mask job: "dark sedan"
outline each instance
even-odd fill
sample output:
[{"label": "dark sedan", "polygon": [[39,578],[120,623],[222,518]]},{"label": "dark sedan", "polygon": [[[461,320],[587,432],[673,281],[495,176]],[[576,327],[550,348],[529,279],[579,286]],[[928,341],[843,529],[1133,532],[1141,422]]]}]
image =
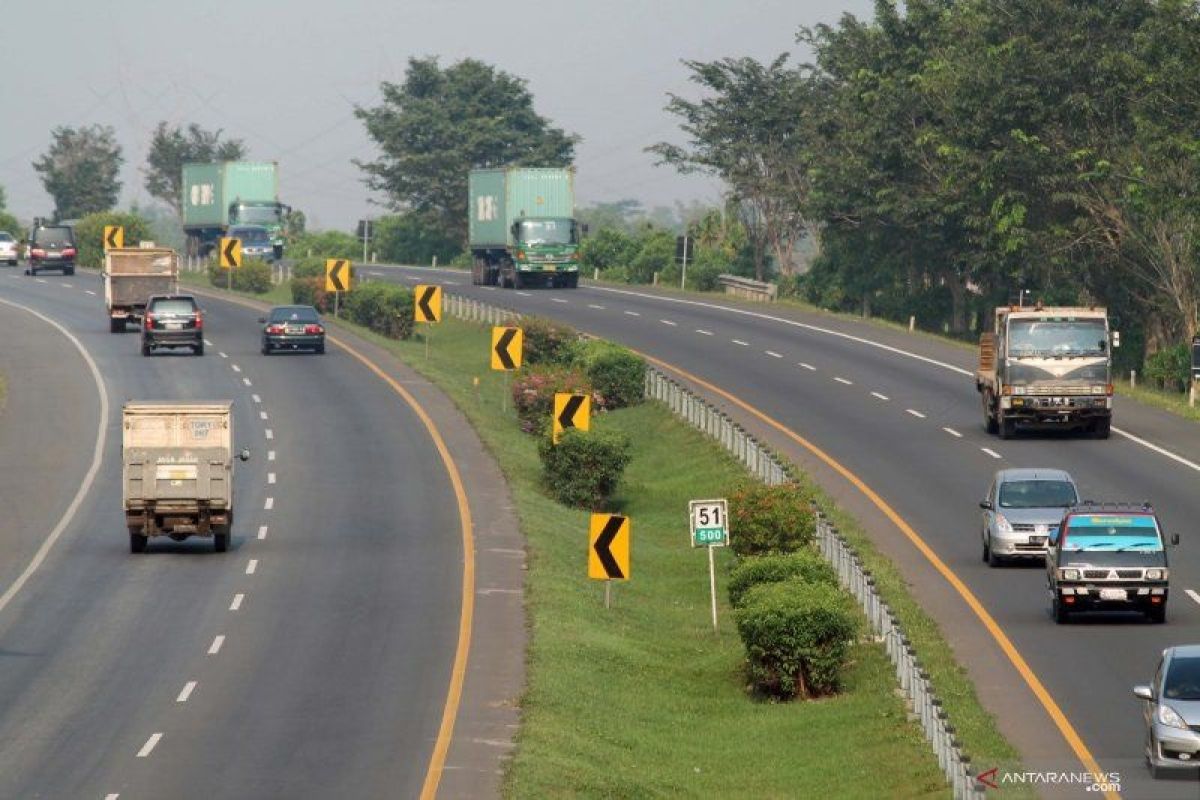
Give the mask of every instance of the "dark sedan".
[{"label": "dark sedan", "polygon": [[317,311],[311,306],[293,305],[274,307],[266,317],[260,318],[259,322],[264,325],[262,340],[262,354],[267,355],[279,350],[311,350],[319,354],[325,353],[325,331]]}]

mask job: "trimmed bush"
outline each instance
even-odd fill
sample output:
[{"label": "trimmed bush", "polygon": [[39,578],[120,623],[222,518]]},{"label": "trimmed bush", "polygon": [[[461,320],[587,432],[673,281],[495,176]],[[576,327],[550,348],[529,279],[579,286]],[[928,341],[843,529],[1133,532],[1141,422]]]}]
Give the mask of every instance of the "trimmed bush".
[{"label": "trimmed bush", "polygon": [[523,330],[524,340],[524,363],[531,365],[542,364],[551,364],[568,365],[572,359],[579,334],[573,327],[547,319],[538,317],[526,317],[521,320],[520,325]]},{"label": "trimmed bush", "polygon": [[222,268],[216,263],[210,264],[208,271],[209,280],[214,287],[225,288],[230,285],[230,271],[232,275],[232,286],[233,290],[262,294],[268,292],[272,287],[272,266],[266,262],[258,259],[246,259],[239,268],[229,270]]},{"label": "trimmed bush", "polygon": [[[151,240],[150,221],[136,213],[110,211],[90,214],[80,219],[73,229],[77,250],[76,262],[79,266],[101,268],[104,260],[103,241],[104,226],[111,225],[124,227],[124,242],[126,247],[137,247],[141,241]],[[22,236],[21,231],[13,228],[10,232],[15,236]]]},{"label": "trimmed bush", "polygon": [[386,283],[374,282],[360,285],[342,298],[347,317],[352,321],[389,338],[406,340],[412,336],[414,323],[413,292],[405,287]]},{"label": "trimmed bush", "polygon": [[623,471],[631,459],[630,442],[626,436],[609,432],[582,431],[568,428],[562,435],[558,444],[554,445],[549,437],[543,439],[539,446],[545,484],[552,496],[562,504],[580,509],[597,511],[603,509],[615,492]]},{"label": "trimmed bush", "polygon": [[640,404],[644,399],[644,389],[646,366],[644,359],[623,346],[598,339],[585,339],[577,343],[573,360],[584,372],[597,392],[603,397],[604,408],[609,410]]},{"label": "trimmed bush", "polygon": [[1191,360],[1188,344],[1180,344],[1155,352],[1147,357],[1144,370],[1146,377],[1158,384],[1166,391],[1183,391],[1190,384]]},{"label": "trimmed bush", "polygon": [[736,624],[747,653],[749,679],[754,690],[766,696],[783,700],[814,697],[836,693],[851,645],[859,627],[859,616],[848,594],[828,584],[784,581],[758,585],[746,592],[740,607],[735,610]]},{"label": "trimmed bush", "polygon": [[324,290],[324,277],[306,277],[302,278],[293,278],[290,283],[293,304],[310,305],[318,309],[321,313],[331,313],[334,309],[334,295]]},{"label": "trimmed bush", "polygon": [[819,583],[838,586],[837,575],[832,566],[815,549],[805,548],[792,553],[779,555],[760,556],[743,559],[731,572],[728,583],[728,592],[731,605],[736,608],[740,606],[746,593],[755,586],[793,580],[808,584]]},{"label": "trimmed bush", "polygon": [[564,367],[551,367],[519,372],[511,390],[514,404],[522,430],[528,433],[543,434],[549,429],[555,393],[567,392],[593,395],[592,399],[593,405],[602,405],[600,399],[596,397],[585,375],[580,371]]},{"label": "trimmed bush", "polygon": [[297,258],[293,263],[291,269],[291,274],[293,278],[303,278],[324,277],[325,273],[326,258],[317,256]]},{"label": "trimmed bush", "polygon": [[815,535],[815,523],[811,498],[795,484],[784,484],[777,486],[750,484],[734,492],[730,498],[730,513],[731,546],[736,554],[741,557],[788,553],[793,552],[813,542]]}]

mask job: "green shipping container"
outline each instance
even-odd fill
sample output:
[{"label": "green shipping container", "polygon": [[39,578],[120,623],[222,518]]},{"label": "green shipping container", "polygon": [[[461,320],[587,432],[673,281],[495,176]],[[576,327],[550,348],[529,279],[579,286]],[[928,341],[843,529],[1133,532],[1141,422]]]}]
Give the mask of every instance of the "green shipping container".
[{"label": "green shipping container", "polygon": [[236,200],[247,202],[276,202],[278,198],[278,170],[275,162],[223,162],[184,165],[182,179],[183,196],[182,201],[184,228],[227,226],[229,205]]},{"label": "green shipping container", "polygon": [[574,188],[574,170],[570,168],[512,168],[472,170],[469,174],[469,239],[471,248],[496,248],[512,246],[511,225],[517,219],[538,217],[573,218],[575,213]]}]

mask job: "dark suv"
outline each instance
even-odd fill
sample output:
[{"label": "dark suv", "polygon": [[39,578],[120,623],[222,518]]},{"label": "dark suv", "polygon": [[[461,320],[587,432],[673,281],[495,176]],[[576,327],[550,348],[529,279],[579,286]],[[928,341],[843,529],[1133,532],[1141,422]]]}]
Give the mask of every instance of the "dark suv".
[{"label": "dark suv", "polygon": [[149,356],[155,347],[191,347],[196,355],[204,355],[203,312],[191,295],[160,295],[149,298],[145,310],[142,338],[142,356]]},{"label": "dark suv", "polygon": [[62,225],[42,226],[38,225],[32,229],[28,246],[29,267],[25,274],[34,275],[47,269],[60,270],[63,275],[74,275],[77,251],[72,229]]},{"label": "dark suv", "polygon": [[[1056,531],[1052,532],[1046,556],[1047,579],[1055,622],[1064,623],[1073,612],[1096,610],[1139,611],[1157,624],[1165,621],[1168,596],[1169,573],[1165,534],[1153,509],[1148,504],[1084,503],[1068,509]],[[1179,537],[1177,533],[1170,538],[1171,545],[1178,545]]]}]

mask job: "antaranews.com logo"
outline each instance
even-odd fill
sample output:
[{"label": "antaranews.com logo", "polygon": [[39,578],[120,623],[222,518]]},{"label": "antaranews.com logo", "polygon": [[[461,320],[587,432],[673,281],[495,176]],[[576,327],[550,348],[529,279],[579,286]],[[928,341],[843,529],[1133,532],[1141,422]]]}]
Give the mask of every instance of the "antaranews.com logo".
[{"label": "antaranews.com logo", "polygon": [[992,768],[976,776],[976,783],[985,789],[1000,789],[1006,786],[1064,786],[1075,785],[1083,787],[1086,792],[1121,792],[1121,776],[1119,772],[1104,773],[1051,771],[1001,771],[997,768]]}]

